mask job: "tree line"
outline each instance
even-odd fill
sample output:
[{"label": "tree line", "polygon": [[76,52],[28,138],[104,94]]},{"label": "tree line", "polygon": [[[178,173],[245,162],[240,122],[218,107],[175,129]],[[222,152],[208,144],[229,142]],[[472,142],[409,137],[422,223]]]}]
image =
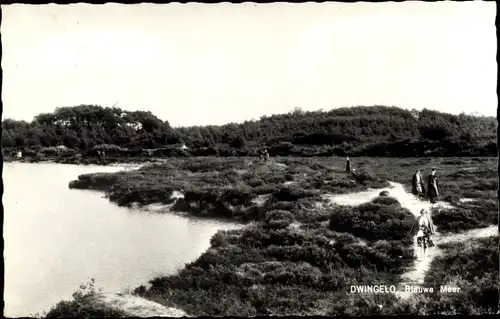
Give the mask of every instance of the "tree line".
[{"label": "tree line", "polygon": [[[125,151],[154,150],[159,155],[217,155],[221,156],[256,155],[261,148],[268,148],[270,155],[321,156],[341,155],[362,156],[391,156],[402,157],[425,156],[497,156],[496,132],[498,126],[494,117],[449,114],[427,109],[421,111],[382,106],[363,106],[339,108],[328,111],[314,111],[306,112],[296,108],[293,112],[262,117],[258,120],[214,126],[171,127],[168,121],[163,121],[150,112],[140,111],[131,112],[114,107],[104,107],[93,105],[82,105],[73,107],[61,107],[50,113],[39,114],[30,122],[7,119],[2,121],[2,141],[4,149],[36,149],[63,146],[84,154],[106,144],[113,149]],[[184,144],[189,148],[181,152],[177,149],[179,144]]]}]

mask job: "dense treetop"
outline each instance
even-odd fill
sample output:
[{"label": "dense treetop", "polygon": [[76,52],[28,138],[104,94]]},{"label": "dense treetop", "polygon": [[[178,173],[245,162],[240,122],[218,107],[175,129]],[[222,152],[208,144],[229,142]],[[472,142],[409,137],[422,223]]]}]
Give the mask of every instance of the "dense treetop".
[{"label": "dense treetop", "polygon": [[119,108],[102,107],[94,105],[79,105],[81,106],[57,108],[53,113],[38,114],[32,122],[3,119],[2,143],[4,148],[19,148],[46,147],[62,145],[83,151],[100,144],[110,144],[129,149],[144,149],[163,148],[182,143],[193,149],[206,148],[245,151],[258,147],[268,146],[273,154],[320,155],[327,153],[378,156],[422,156],[426,155],[465,156],[497,156],[496,135],[497,123],[494,117],[449,114],[425,109],[421,111],[382,106],[367,107],[363,106],[339,108],[327,112],[321,111],[304,112],[300,108],[288,113],[262,117],[258,120],[216,126],[212,125],[174,128],[151,113],[142,111],[126,111]]}]

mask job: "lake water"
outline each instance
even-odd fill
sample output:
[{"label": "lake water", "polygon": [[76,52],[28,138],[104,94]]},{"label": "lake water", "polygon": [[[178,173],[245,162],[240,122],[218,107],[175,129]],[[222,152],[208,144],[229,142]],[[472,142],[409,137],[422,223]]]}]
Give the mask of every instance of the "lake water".
[{"label": "lake water", "polygon": [[80,174],[96,172],[111,172],[123,169],[123,167],[83,166],[46,163],[34,164],[13,162],[4,164],[3,178],[4,182],[4,237],[5,285],[4,296],[5,306],[4,315],[10,317],[25,316],[48,309],[60,300],[71,298],[71,294],[82,284],[94,277],[96,287],[103,288],[103,292],[115,292],[145,284],[156,275],[172,273],[195,259],[209,247],[209,240],[218,229],[238,229],[238,225],[183,217],[171,214],[152,213],[120,207],[108,201],[102,192],[68,189],[68,183]]}]

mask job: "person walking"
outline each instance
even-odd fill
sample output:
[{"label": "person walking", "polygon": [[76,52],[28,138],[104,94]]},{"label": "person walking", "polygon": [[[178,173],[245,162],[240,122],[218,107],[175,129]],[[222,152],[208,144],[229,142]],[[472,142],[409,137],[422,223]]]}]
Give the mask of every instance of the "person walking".
[{"label": "person walking", "polygon": [[437,177],[436,172],[436,168],[432,168],[431,173],[428,179],[428,183],[427,194],[429,198],[431,203],[435,204],[438,200],[439,194]]},{"label": "person walking", "polygon": [[413,224],[409,232],[413,232],[415,228],[415,224],[417,225],[416,229],[417,231],[416,235],[417,245],[418,248],[421,248],[421,255],[423,259],[425,252],[425,248],[435,246],[431,236],[435,234],[435,230],[433,222],[431,218],[425,209],[420,210],[420,216],[416,219],[416,223]]},{"label": "person walking", "polygon": [[351,165],[349,157],[347,155],[346,160],[346,173],[351,173]]},{"label": "person walking", "polygon": [[423,197],[425,193],[424,182],[421,173],[420,169],[417,169],[416,173],[413,175],[412,180],[412,193],[418,197]]},{"label": "person walking", "polygon": [[269,158],[269,154],[266,148],[260,150],[260,154],[259,156],[262,162],[267,162]]},{"label": "person walking", "polygon": [[[431,247],[434,246],[430,236],[435,234],[435,230],[434,225],[432,219],[428,214],[428,212],[424,209],[422,209],[420,213],[422,215],[417,218],[418,230],[417,235],[417,239],[420,238],[422,243],[424,239],[425,240],[430,244],[427,246]],[[417,244],[418,246],[418,241]]]}]

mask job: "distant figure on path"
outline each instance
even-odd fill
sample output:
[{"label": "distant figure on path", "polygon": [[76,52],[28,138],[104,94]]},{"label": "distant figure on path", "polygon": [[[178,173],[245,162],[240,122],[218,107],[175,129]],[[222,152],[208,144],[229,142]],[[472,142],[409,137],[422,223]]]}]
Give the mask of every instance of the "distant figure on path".
[{"label": "distant figure on path", "polygon": [[99,150],[98,149],[97,154],[98,159],[102,159],[105,158],[105,152],[106,151],[102,150],[103,151]]},{"label": "distant figure on path", "polygon": [[351,166],[349,157],[346,157],[346,173],[351,173]]},{"label": "distant figure on path", "polygon": [[418,169],[412,178],[412,193],[418,197],[423,197],[425,193],[424,182],[421,173],[420,169]]},{"label": "distant figure on path", "polygon": [[429,175],[428,182],[428,196],[430,200],[431,203],[436,203],[438,199],[439,195],[437,178],[436,173],[436,168],[432,168],[431,174]]},{"label": "distant figure on path", "polygon": [[269,158],[269,154],[267,150],[268,149],[264,149],[260,151],[260,155],[259,156],[262,161],[267,161]]}]

